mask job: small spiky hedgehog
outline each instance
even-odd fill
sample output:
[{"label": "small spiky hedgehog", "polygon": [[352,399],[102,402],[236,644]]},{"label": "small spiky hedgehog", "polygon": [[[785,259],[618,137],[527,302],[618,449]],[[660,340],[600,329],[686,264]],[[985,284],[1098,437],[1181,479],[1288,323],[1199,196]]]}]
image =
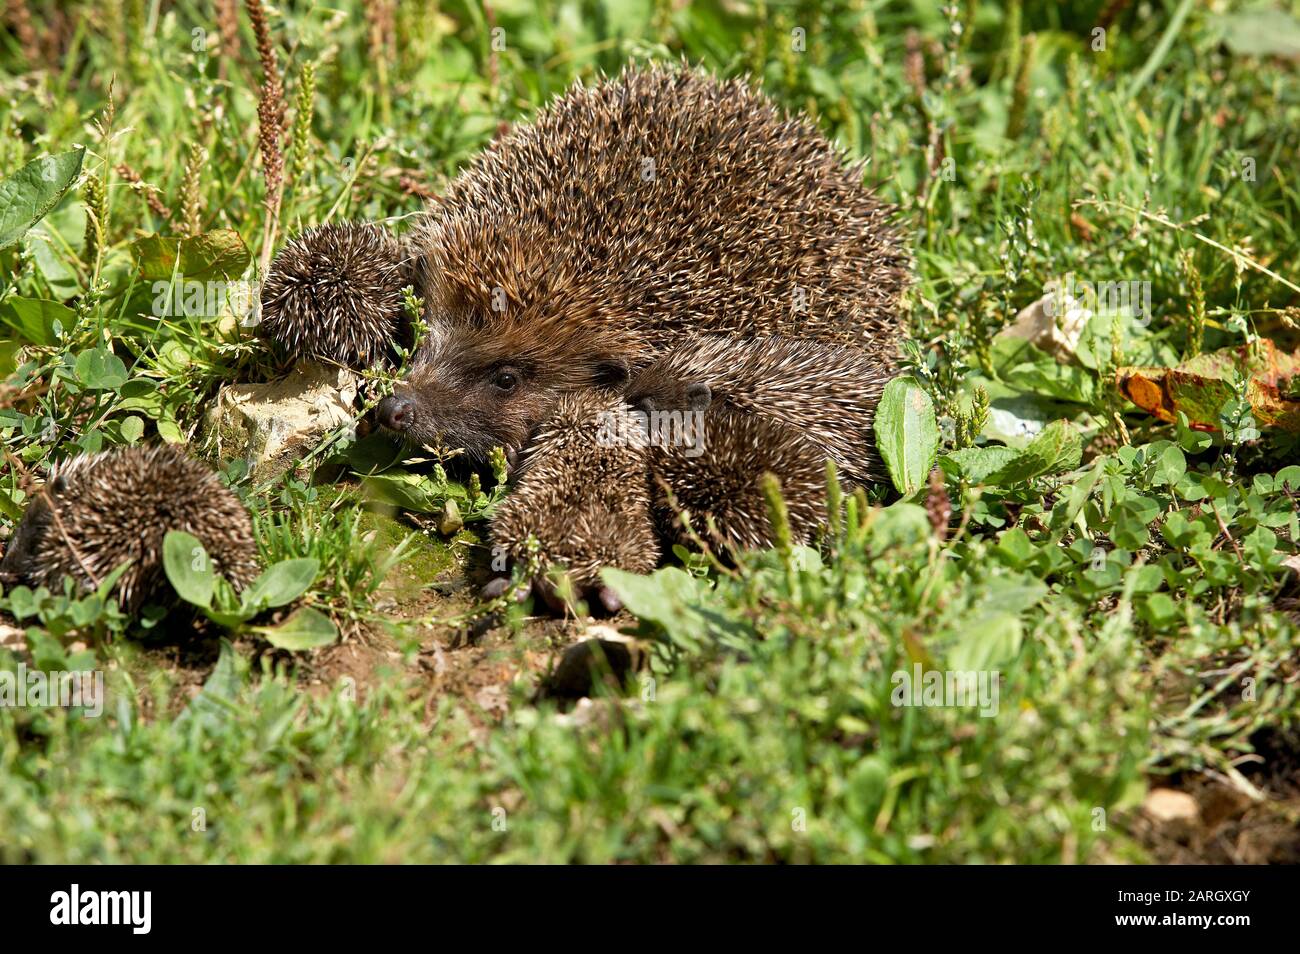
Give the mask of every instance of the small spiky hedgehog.
[{"label": "small spiky hedgehog", "polygon": [[249,512],[209,467],[170,445],[121,449],[77,457],[53,467],[43,488],[36,493],[22,518],[0,565],[0,576],[7,582],[58,589],[64,575],[72,577],[83,590],[94,590],[117,566],[132,561],[113,589],[121,607],[131,613],[161,594],[167,584],[162,564],[163,539],[169,530],[188,531],[202,542],[216,569],[241,590],[258,574],[257,552]]},{"label": "small spiky hedgehog", "polygon": [[522,479],[498,511],[492,530],[493,540],[517,560],[527,552],[523,542],[528,533],[537,538],[541,560],[568,565],[578,589],[596,588],[603,604],[612,606],[598,582],[602,565],[643,573],[655,566],[662,544],[694,543],[680,517],[686,512],[693,532],[727,556],[775,543],[762,477],[770,472],[779,479],[795,543],[807,543],[826,519],[828,458],[849,483],[870,479],[876,460],[871,438],[873,412],[884,378],[871,372],[872,360],[856,348],[777,338],[743,339],[689,339],[636,375],[620,396],[593,390],[561,398],[562,411],[548,420],[525,449]]},{"label": "small spiky hedgehog", "polygon": [[[771,546],[775,539],[761,477],[770,472],[779,478],[795,543],[807,543],[826,517],[826,459],[837,455],[825,445],[852,452],[838,455],[861,471],[871,455],[867,438],[850,433],[853,415],[836,415],[837,407],[862,390],[850,379],[834,390],[824,385],[847,364],[850,368],[862,355],[843,348],[775,339],[744,341],[717,339],[685,346],[661,358],[631,381],[625,400],[644,417],[650,446],[647,455],[652,491],[652,514],[665,542],[693,543],[681,517],[689,514],[691,531],[725,554]],[[793,368],[777,398],[761,393],[766,384],[765,373],[783,362]],[[823,356],[815,370],[801,363],[812,353]]]},{"label": "small spiky hedgehog", "polygon": [[[419,443],[456,446],[481,459],[496,445],[517,452],[563,394],[594,386],[619,387],[684,334],[787,335],[857,346],[884,370],[896,364],[898,306],[908,264],[890,220],[893,211],[862,185],[862,167],[848,167],[837,149],[804,117],[790,117],[739,80],[723,81],[690,68],[629,68],[617,79],[571,90],[482,154],[449,185],[407,241],[412,281],[423,300],[429,332],[418,350],[407,382],[377,408],[379,422]],[[330,301],[312,301],[290,315],[276,296],[263,296],[263,316],[289,338],[336,322]],[[284,264],[308,257],[328,272],[331,252],[312,236]]]},{"label": "small spiky hedgehog", "polygon": [[[727,413],[741,411],[783,428],[816,447],[824,458],[833,458],[842,477],[853,482],[867,482],[882,476],[873,438],[875,409],[893,371],[857,347],[783,337],[736,338],[712,335],[687,337],[641,372],[627,385],[627,399],[634,407],[647,402],[659,409],[681,409],[691,404],[691,391],[705,385],[715,399],[722,398]],[[769,442],[751,425],[746,430],[758,448]]]},{"label": "small spiky hedgehog", "polygon": [[[646,435],[620,396],[590,390],[560,397],[553,412],[521,456],[513,490],[497,508],[492,521],[492,541],[513,561],[526,564],[534,555],[529,545],[530,538],[537,541],[536,557],[542,567],[563,567],[580,593],[594,591],[609,611],[617,610],[614,596],[600,585],[599,570],[606,565],[647,573],[659,562],[659,548],[650,508]],[[545,579],[530,580],[547,595]]]},{"label": "small spiky hedgehog", "polygon": [[402,245],[380,225],[366,223],[327,224],[305,231],[281,249],[261,291],[260,335],[279,343],[292,359],[306,357],[330,360],[359,370],[394,357],[394,344],[409,344],[410,327],[404,309],[403,290],[409,283]]}]

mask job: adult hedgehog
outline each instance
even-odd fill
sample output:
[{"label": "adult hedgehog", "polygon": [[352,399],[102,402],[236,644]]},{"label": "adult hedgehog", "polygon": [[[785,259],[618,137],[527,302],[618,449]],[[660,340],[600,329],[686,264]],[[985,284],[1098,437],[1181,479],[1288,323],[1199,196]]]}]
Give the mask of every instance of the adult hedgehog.
[{"label": "adult hedgehog", "polygon": [[[884,373],[896,361],[898,304],[907,262],[889,221],[891,210],[862,185],[862,167],[850,167],[807,118],[788,116],[739,80],[723,81],[692,69],[627,69],[617,80],[573,89],[485,152],[452,182],[409,239],[407,272],[425,303],[428,329],[406,384],[379,406],[380,422],[418,442],[454,445],[482,457],[496,444],[516,452],[563,394],[593,386],[618,385],[686,333],[789,336],[852,345],[871,355]],[[328,252],[321,248],[319,266],[330,268]],[[294,260],[305,259],[301,239]]]}]

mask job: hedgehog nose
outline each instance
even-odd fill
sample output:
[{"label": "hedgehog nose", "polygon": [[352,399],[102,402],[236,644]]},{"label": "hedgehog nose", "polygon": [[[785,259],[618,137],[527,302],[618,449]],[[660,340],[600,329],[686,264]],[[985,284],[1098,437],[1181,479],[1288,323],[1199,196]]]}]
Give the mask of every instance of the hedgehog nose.
[{"label": "hedgehog nose", "polygon": [[410,398],[395,394],[384,398],[377,407],[377,414],[379,421],[384,427],[396,431],[404,431],[410,427],[414,416],[414,403]]}]

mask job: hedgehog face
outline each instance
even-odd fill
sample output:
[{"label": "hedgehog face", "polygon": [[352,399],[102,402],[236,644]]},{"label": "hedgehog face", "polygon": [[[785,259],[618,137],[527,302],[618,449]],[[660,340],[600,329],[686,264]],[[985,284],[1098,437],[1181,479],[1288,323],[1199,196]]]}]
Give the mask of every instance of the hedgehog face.
[{"label": "hedgehog face", "polygon": [[409,376],[393,395],[382,400],[376,411],[381,425],[416,443],[461,448],[474,459],[482,460],[498,445],[511,457],[525,445],[538,425],[549,417],[562,395],[591,386],[616,386],[627,380],[627,363],[615,357],[572,356],[572,360],[559,360],[534,348],[515,345],[509,335],[492,334],[470,327],[435,329],[421,346]]}]

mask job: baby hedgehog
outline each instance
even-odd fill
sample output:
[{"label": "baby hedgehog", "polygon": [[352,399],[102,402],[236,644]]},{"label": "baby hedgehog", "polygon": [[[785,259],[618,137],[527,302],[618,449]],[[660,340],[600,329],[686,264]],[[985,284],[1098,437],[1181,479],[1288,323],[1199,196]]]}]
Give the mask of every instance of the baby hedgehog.
[{"label": "baby hedgehog", "polygon": [[[648,399],[656,408],[681,409],[690,402],[683,389],[706,384],[714,399],[722,398],[729,410],[738,410],[786,429],[817,448],[823,458],[831,458],[848,481],[865,483],[882,476],[873,438],[875,408],[892,373],[871,356],[853,347],[779,337],[736,338],[711,335],[686,337],[632,380],[627,388],[628,401],[634,406]],[[756,445],[764,445],[753,431]]]},{"label": "baby hedgehog", "polygon": [[[744,340],[718,338],[692,339],[637,374],[619,397],[593,390],[561,401],[566,412],[553,416],[525,449],[524,460],[546,462],[527,471],[493,522],[493,539],[516,559],[523,553],[521,527],[536,536],[544,560],[559,552],[581,586],[595,586],[602,565],[643,573],[656,564],[661,544],[693,543],[680,520],[680,511],[689,513],[693,531],[724,554],[772,546],[774,537],[761,479],[769,471],[780,480],[795,543],[807,543],[827,517],[826,461],[833,458],[848,481],[870,479],[876,460],[871,439],[872,416],[883,381],[870,358],[854,348],[775,338]],[[616,476],[602,461],[619,460]]]},{"label": "baby hedgehog", "polygon": [[[660,536],[667,543],[693,544],[682,518],[689,515],[692,531],[725,556],[743,550],[768,548],[775,543],[768,503],[761,484],[764,473],[777,475],[786,502],[794,543],[807,543],[826,518],[826,453],[789,424],[744,410],[722,392],[715,392],[700,374],[682,374],[690,365],[675,352],[651,366],[632,381],[626,398],[647,429],[649,448],[647,456],[652,496],[651,510]],[[744,359],[748,343],[736,347],[738,359]]]},{"label": "baby hedgehog", "polygon": [[[891,223],[892,210],[863,186],[861,166],[850,167],[807,117],[790,117],[739,80],[724,81],[691,69],[628,68],[618,79],[574,88],[474,159],[428,211],[408,242],[413,278],[430,331],[419,347],[408,380],[377,408],[380,423],[418,443],[460,447],[481,459],[495,446],[518,451],[563,394],[591,387],[619,387],[687,332],[791,336],[847,344],[869,355],[883,372],[896,364],[897,315],[907,262]],[[269,318],[277,303],[273,297],[264,309]]]},{"label": "baby hedgehog", "polygon": [[402,289],[409,284],[400,243],[379,225],[360,223],[327,224],[304,232],[281,249],[261,291],[260,334],[279,344],[292,359],[308,357],[333,361],[360,370],[393,357],[395,344],[409,344],[410,327],[404,311]]},{"label": "baby hedgehog", "polygon": [[251,520],[242,503],[208,467],[169,445],[147,448],[130,448],[77,457],[53,467],[44,488],[34,495],[0,564],[0,576],[6,583],[59,589],[63,576],[71,576],[84,591],[92,590],[119,565],[132,561],[113,590],[124,612],[135,612],[167,585],[162,563],[163,538],[170,529],[190,532],[202,542],[217,570],[239,590],[251,583],[259,571]]},{"label": "baby hedgehog", "polygon": [[[579,592],[594,591],[610,612],[618,609],[613,594],[600,586],[599,569],[608,565],[636,572],[651,572],[659,560],[659,547],[651,518],[645,433],[620,396],[591,390],[561,397],[551,415],[522,454],[512,491],[494,512],[491,537],[495,546],[517,564],[530,559],[529,538],[540,544],[537,555],[543,567],[563,567]],[[544,579],[532,581],[551,602]]]}]

